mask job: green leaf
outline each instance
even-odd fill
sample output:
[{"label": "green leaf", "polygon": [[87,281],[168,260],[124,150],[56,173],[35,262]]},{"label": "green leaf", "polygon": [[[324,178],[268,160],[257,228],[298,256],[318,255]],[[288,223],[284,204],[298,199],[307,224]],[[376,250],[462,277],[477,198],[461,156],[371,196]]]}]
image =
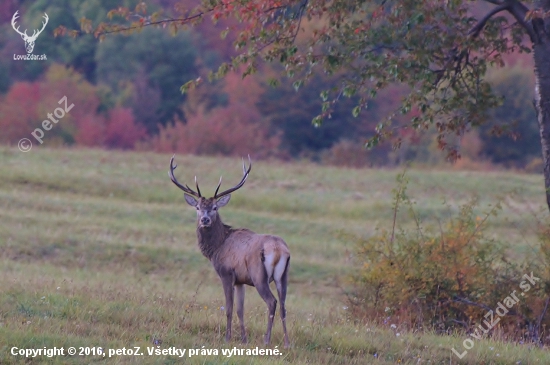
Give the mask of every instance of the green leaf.
[{"label": "green leaf", "polygon": [[314,118],[313,117],[312,124],[315,127],[320,127],[322,124],[322,116],[319,115]]},{"label": "green leaf", "polygon": [[354,95],[356,94],[357,90],[354,86],[347,85],[344,87],[343,94],[344,96],[349,98]]},{"label": "green leaf", "polygon": [[326,57],[328,63],[331,67],[335,67],[339,65],[339,58],[333,55],[328,55],[327,58]]},{"label": "green leaf", "polygon": [[366,142],[365,147],[370,150],[371,149],[375,147],[379,144],[380,140],[381,139],[377,136],[374,136]]}]

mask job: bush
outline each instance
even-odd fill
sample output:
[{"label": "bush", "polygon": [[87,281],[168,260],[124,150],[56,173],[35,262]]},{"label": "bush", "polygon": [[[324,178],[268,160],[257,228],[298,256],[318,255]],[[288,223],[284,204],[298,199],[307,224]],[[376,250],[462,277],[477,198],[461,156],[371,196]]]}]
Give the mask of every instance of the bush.
[{"label": "bush", "polygon": [[516,295],[523,292],[519,283],[525,280],[524,275],[532,273],[541,280],[530,288],[529,295],[521,296],[517,304],[508,303],[510,307],[490,334],[498,333],[509,338],[541,341],[543,334],[541,328],[550,323],[545,316],[550,297],[546,298],[545,292],[549,282],[550,244],[550,231],[541,234],[541,251],[546,257],[539,262],[528,260],[522,263],[515,263],[508,257],[506,245],[491,238],[486,230],[488,220],[502,209],[499,202],[482,215],[478,215],[478,200],[474,199],[460,207],[458,213],[435,229],[424,229],[414,210],[413,204],[406,194],[407,182],[403,173],[398,179],[399,184],[394,197],[394,218],[402,205],[406,206],[416,224],[415,233],[399,228],[395,217],[393,227],[389,230],[379,230],[377,235],[365,240],[358,240],[357,260],[358,270],[352,278],[354,288],[349,298],[356,317],[374,317],[384,323],[390,323],[411,329],[431,329],[441,333],[459,330],[482,335],[491,327],[486,323],[489,311],[494,311],[506,301],[515,289]]},{"label": "bush", "polygon": [[368,166],[369,164],[369,160],[368,151],[365,149],[364,144],[351,141],[347,139],[342,139],[331,147],[330,149],[326,150],[321,153],[321,159],[322,163],[337,166],[354,167],[358,168]]},{"label": "bush", "polygon": [[245,110],[237,110],[234,106],[224,108],[217,108],[208,113],[201,112],[188,118],[187,123],[177,121],[166,126],[160,126],[158,136],[154,136],[146,143],[140,146],[144,149],[151,149],[158,152],[167,152],[172,153],[176,152],[203,155],[245,156],[249,153],[256,158],[264,158],[278,155],[279,138],[275,135],[270,135],[268,130],[261,124],[250,119],[251,115],[247,115]]}]

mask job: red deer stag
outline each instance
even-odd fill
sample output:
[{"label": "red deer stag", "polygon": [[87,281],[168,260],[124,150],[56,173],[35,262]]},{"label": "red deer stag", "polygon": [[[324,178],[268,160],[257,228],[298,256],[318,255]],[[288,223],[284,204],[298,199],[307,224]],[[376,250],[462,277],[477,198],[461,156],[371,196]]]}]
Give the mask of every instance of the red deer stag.
[{"label": "red deer stag", "polygon": [[227,319],[226,341],[230,341],[233,310],[234,291],[237,295],[237,313],[240,323],[242,343],[247,342],[243,316],[244,308],[245,284],[256,287],[259,294],[268,306],[268,320],[267,331],[264,338],[264,343],[269,345],[277,301],[269,287],[270,281],[275,281],[280,303],[280,313],[284,334],[284,345],[286,349],[290,345],[286,327],[286,313],[285,304],[290,256],[289,250],[284,240],[278,236],[255,233],[247,229],[235,229],[223,223],[219,214],[218,210],[228,204],[232,193],[243,186],[251,170],[250,155],[248,170],[243,160],[243,177],[237,185],[220,193],[218,191],[221,185],[221,177],[213,197],[207,198],[202,196],[195,176],[196,191],[192,190],[189,186],[180,184],[174,175],[174,171],[177,166],[173,166],[174,156],[170,160],[169,177],[176,186],[183,190],[186,202],[197,209],[197,234],[199,247],[203,255],[210,260],[221,280],[225,294]]}]

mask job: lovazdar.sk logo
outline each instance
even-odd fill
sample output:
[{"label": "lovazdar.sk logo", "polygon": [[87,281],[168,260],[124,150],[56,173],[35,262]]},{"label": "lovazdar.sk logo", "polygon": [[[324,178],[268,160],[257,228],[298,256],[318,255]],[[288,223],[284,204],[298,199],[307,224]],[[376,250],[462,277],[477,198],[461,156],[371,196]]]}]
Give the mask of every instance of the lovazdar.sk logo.
[{"label": "lovazdar.sk logo", "polygon": [[14,30],[19,34],[20,34],[25,43],[26,55],[18,55],[14,54],[14,60],[45,60],[47,59],[45,54],[40,55],[36,55],[32,54],[35,44],[36,39],[42,32],[45,28],[49,20],[48,15],[44,12],[42,27],[40,30],[34,30],[32,35],[30,37],[27,33],[27,29],[23,32],[19,31],[19,26],[16,27],[16,21],[18,17],[19,19],[18,11],[16,11],[12,18],[11,23]]}]

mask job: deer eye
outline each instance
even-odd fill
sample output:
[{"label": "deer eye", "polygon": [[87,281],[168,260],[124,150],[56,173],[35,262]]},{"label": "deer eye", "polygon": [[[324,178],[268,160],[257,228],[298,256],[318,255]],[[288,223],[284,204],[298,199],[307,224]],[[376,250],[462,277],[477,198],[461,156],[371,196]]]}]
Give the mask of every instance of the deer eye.
[{"label": "deer eye", "polygon": [[213,208],[214,211],[217,211],[218,209],[217,205],[216,207],[215,205]]}]

